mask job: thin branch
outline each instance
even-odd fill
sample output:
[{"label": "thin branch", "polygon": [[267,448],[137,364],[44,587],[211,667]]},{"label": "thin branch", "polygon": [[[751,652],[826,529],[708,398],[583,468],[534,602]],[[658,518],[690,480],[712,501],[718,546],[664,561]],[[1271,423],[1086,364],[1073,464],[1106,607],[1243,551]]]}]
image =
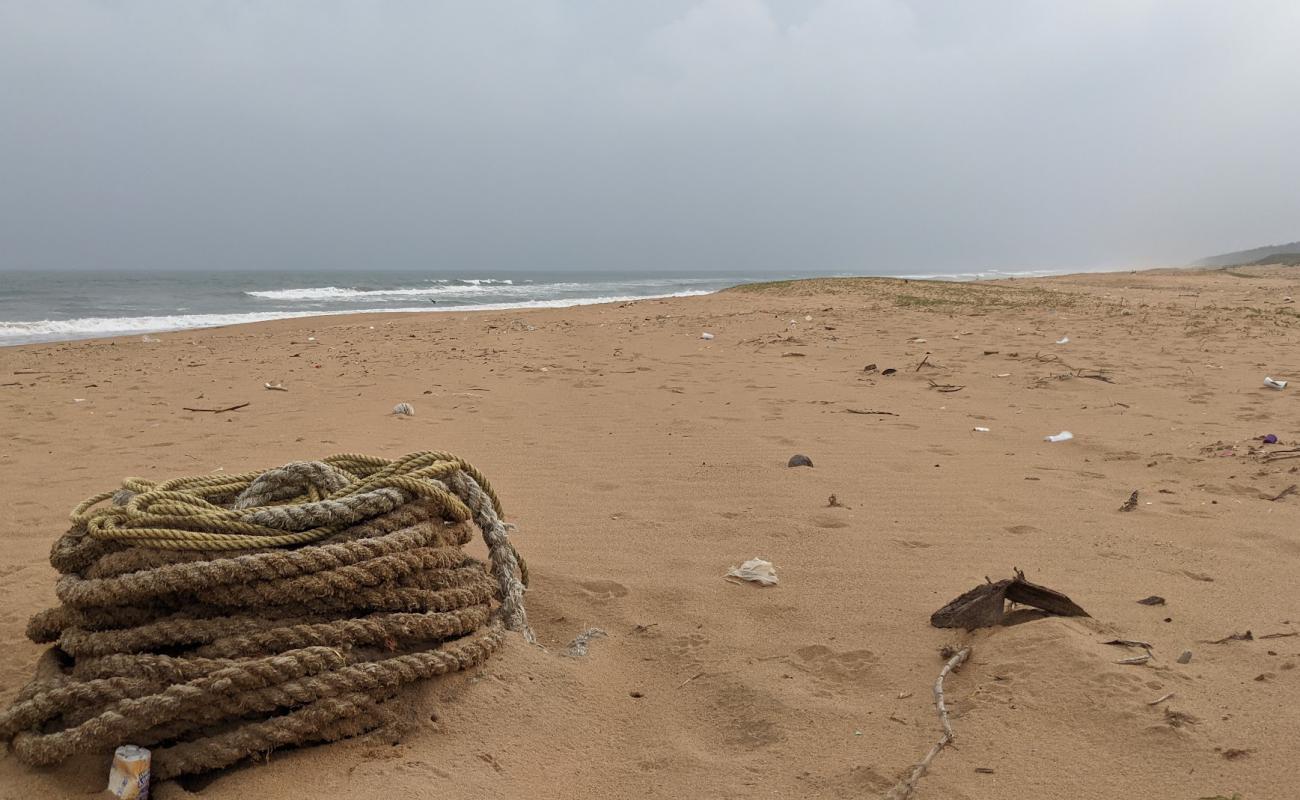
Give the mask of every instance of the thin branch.
[{"label": "thin branch", "polygon": [[216,414],[238,410],[251,405],[250,401],[239,404],[222,408],[199,408],[183,407],[183,410],[194,412],[207,412]]},{"label": "thin branch", "polygon": [[887,796],[888,800],[907,800],[915,790],[919,781],[926,773],[931,763],[938,753],[954,739],[955,735],[951,727],[944,695],[944,681],[949,673],[963,664],[971,654],[971,648],[967,646],[962,648],[948,660],[936,679],[933,689],[936,709],[943,729],[943,734],[924,757],[913,768],[910,774],[896,785]]}]

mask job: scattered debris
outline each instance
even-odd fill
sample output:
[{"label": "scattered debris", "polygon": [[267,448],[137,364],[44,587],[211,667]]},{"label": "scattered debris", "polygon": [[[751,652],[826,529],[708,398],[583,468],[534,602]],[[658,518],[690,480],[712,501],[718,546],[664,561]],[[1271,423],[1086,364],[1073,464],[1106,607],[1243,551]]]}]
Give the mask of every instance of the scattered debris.
[{"label": "scattered debris", "polygon": [[863,410],[848,408],[844,410],[850,414],[868,415],[895,416],[900,416],[894,412],[874,410]]},{"label": "scattered debris", "polygon": [[1228,760],[1236,760],[1247,756],[1254,750],[1248,749],[1230,748],[1223,751],[1221,755]]},{"label": "scattered debris", "polygon": [[787,466],[791,468],[798,467],[814,467],[813,463],[810,458],[805,455],[799,454],[794,454],[788,461]]},{"label": "scattered debris", "polygon": [[1140,604],[1150,606],[1165,605],[1167,601],[1163,597],[1156,595],[1152,595],[1137,601]]},{"label": "scattered debris", "polygon": [[1134,490],[1126,501],[1120,506],[1119,511],[1124,512],[1130,512],[1136,509],[1138,502],[1139,492],[1138,490]]},{"label": "scattered debris", "polygon": [[202,408],[182,407],[186,411],[197,412],[224,413],[241,409],[252,404],[249,402],[221,408]]},{"label": "scattered debris", "polygon": [[392,413],[393,415],[404,416],[414,416],[415,414],[412,404],[402,402],[394,406]]},{"label": "scattered debris", "polygon": [[983,774],[995,774],[995,772],[992,768],[982,767],[975,767],[974,770],[976,773]]},{"label": "scattered debris", "polygon": [[789,351],[781,353],[782,357],[804,357],[807,355],[805,353],[794,351]]},{"label": "scattered debris", "polygon": [[827,507],[842,508],[849,508],[840,502],[835,494],[831,494],[828,499]]},{"label": "scattered debris", "polygon": [[883,376],[889,376],[894,374],[898,371],[894,368],[887,368],[883,370],[879,373]]},{"label": "scattered debris", "polygon": [[738,567],[732,567],[724,577],[729,579],[734,578],[744,581],[754,582],[763,586],[776,585],[778,581],[774,566],[771,562],[757,558],[752,558]]},{"label": "scattered debris", "polygon": [[1113,379],[1099,371],[1095,371],[1088,373],[1080,369],[1074,371],[1073,376],[1078,378],[1091,379],[1100,381],[1111,384],[1116,383]]},{"label": "scattered debris", "polygon": [[1263,444],[1274,444],[1278,443],[1278,437],[1274,434],[1268,434],[1260,437]]},{"label": "scattered debris", "polygon": [[1274,379],[1270,377],[1265,377],[1264,382],[1264,386],[1278,390],[1282,390],[1286,388],[1288,384],[1287,380]]},{"label": "scattered debris", "polygon": [[1013,578],[996,582],[988,581],[962,594],[931,615],[931,625],[940,628],[964,628],[969,630],[1000,625],[1003,619],[1006,601],[1030,606],[1051,614],[1063,616],[1090,616],[1065,595],[1049,588],[1033,584],[1025,580],[1023,572],[1015,568]]},{"label": "scattered debris", "polygon": [[563,654],[568,657],[576,658],[587,656],[590,642],[594,639],[608,636],[607,632],[599,628],[593,627],[587,629],[574,638],[568,646]]},{"label": "scattered debris", "polygon": [[864,367],[863,372],[868,374],[873,373],[877,371],[877,366],[874,362]]},{"label": "scattered debris", "polygon": [[705,675],[705,672],[698,672],[685,680],[679,684],[676,688],[680,689],[684,687],[693,681]]},{"label": "scattered debris", "polygon": [[1176,660],[1178,664],[1188,664],[1192,659],[1192,651],[1188,650],[1182,652]]},{"label": "scattered debris", "polygon": [[1154,700],[1147,702],[1147,705],[1152,706],[1157,705],[1174,697],[1174,693],[1170,692],[1163,695],[1159,697]]},{"label": "scattered debris", "polygon": [[973,432],[990,432],[990,428],[977,426],[973,428]]},{"label": "scattered debris", "polygon": [[281,382],[273,384],[268,382],[263,385],[268,390],[287,392],[288,390]]},{"label": "scattered debris", "polygon": [[1220,639],[1211,641],[1204,641],[1201,643],[1214,644],[1222,644],[1234,641],[1253,641],[1254,637],[1251,631],[1248,630],[1243,633],[1234,633]]},{"label": "scattered debris", "polygon": [[703,340],[713,340],[715,337],[715,335],[709,332],[703,332],[700,337]]},{"label": "scattered debris", "polygon": [[971,648],[967,646],[949,656],[943,651],[947,660],[934,684],[933,691],[936,709],[944,733],[927,753],[914,767],[908,776],[899,781],[887,796],[896,800],[907,800],[915,790],[918,782],[926,773],[933,760],[955,737],[950,722],[944,695],[944,681],[948,674],[962,665],[971,654]]},{"label": "scattered debris", "polygon": [[918,372],[928,361],[930,353],[926,352],[922,360],[918,364],[914,371],[914,372]]},{"label": "scattered debris", "polygon": [[950,393],[960,391],[967,387],[963,385],[947,384],[940,384],[930,379],[929,383],[929,387],[940,392]]},{"label": "scattered debris", "polygon": [[999,350],[984,350],[982,354],[986,356],[999,354]]},{"label": "scattered debris", "polygon": [[1282,632],[1262,635],[1256,638],[1261,640],[1266,639],[1273,639],[1300,636],[1300,632]]},{"label": "scattered debris", "polygon": [[1070,340],[1068,336],[1065,336],[1055,342],[1055,344],[1060,345],[1069,344]]},{"label": "scattered debris", "polygon": [[1148,654],[1119,660],[1115,663],[1123,665],[1129,665],[1144,664],[1151,660],[1152,656]]},{"label": "scattered debris", "polygon": [[1059,433],[1046,436],[1045,441],[1056,443],[1072,440],[1075,436],[1069,431],[1062,431]]}]

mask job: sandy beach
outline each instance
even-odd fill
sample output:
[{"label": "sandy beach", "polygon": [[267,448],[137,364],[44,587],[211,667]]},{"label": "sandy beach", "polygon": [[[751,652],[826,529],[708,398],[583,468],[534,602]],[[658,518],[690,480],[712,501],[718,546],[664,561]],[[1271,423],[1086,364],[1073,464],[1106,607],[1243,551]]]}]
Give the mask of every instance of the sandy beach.
[{"label": "sandy beach", "polygon": [[[201,782],[158,784],[154,798],[263,798],[876,797],[885,795],[940,736],[931,693],[945,646],[971,645],[971,659],[945,683],[957,745],[939,754],[915,797],[954,800],[1120,797],[1277,799],[1296,797],[1293,757],[1300,748],[1300,492],[1300,394],[1300,382],[1271,390],[1264,376],[1300,381],[1300,303],[1300,271],[1262,267],[1217,271],[1152,271],[982,283],[838,279],[747,287],[711,295],[566,309],[323,317],[142,337],[0,348],[0,484],[8,511],[0,519],[0,702],[7,704],[29,678],[41,648],[23,637],[27,618],[56,600],[48,552],[75,503],[132,475],[154,478],[258,468],[349,451],[392,457],[416,450],[451,450],[477,465],[496,485],[533,577],[526,601],[541,647],[514,638],[481,669],[428,683],[411,702],[422,724],[397,745],[371,737],[285,752]],[[1071,596],[1091,618],[1019,617],[1019,624],[970,632],[931,628],[929,615],[957,594],[1014,570]],[[104,787],[99,761],[33,771],[10,754],[0,758],[0,798],[85,797]],[[765,588],[723,580],[729,568],[755,556],[775,563],[780,585]],[[592,626],[606,631],[580,659],[562,655],[570,640]],[[1142,651],[1105,643],[1115,638],[1151,643],[1149,662],[1122,664]],[[792,454],[808,455],[813,468],[787,468]],[[415,407],[411,418],[390,414],[400,401]],[[184,410],[246,405],[226,414]],[[1119,511],[1136,489],[1136,509]]]}]

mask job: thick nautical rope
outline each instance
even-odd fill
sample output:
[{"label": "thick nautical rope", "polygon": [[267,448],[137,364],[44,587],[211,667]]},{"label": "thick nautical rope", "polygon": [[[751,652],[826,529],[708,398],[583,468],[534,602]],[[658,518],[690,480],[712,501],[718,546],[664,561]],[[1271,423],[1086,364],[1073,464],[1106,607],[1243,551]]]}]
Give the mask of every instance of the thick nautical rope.
[{"label": "thick nautical rope", "polygon": [[[490,484],[475,468],[447,453],[426,452],[391,460],[349,454],[232,476],[199,476],[156,483],[129,478],[121,489],[92,497],[73,511],[73,529],[56,543],[50,559],[62,575],[56,587],[62,606],[32,617],[27,634],[37,642],[57,642],[38,667],[37,676],[0,715],[0,739],[9,739],[20,760],[37,765],[56,763],[76,753],[105,751],[125,742],[155,747],[154,774],[165,777],[217,768],[278,746],[344,738],[390,723],[394,717],[390,700],[407,683],[479,665],[515,629],[532,641],[522,600],[527,569],[515,551]],[[489,548],[488,569],[461,550],[477,530]]]}]

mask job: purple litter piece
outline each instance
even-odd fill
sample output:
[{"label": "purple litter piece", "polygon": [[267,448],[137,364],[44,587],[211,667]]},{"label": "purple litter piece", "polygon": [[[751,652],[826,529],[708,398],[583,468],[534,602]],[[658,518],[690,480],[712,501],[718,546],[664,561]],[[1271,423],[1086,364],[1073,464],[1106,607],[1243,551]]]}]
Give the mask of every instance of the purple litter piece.
[{"label": "purple litter piece", "polygon": [[1273,434],[1269,434],[1262,437],[1262,441],[1266,444],[1276,444],[1278,441],[1278,437]]}]

